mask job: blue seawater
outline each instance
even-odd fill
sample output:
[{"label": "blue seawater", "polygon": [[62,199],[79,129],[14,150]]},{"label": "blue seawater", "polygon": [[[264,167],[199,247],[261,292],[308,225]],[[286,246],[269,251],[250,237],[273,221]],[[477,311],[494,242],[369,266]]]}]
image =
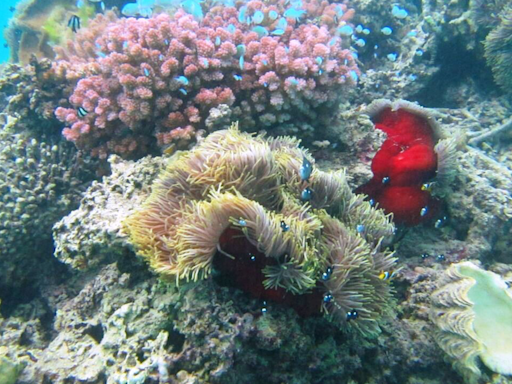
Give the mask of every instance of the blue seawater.
[{"label": "blue seawater", "polygon": [[0,36],[0,64],[9,60],[10,54],[9,48],[6,47],[6,41],[4,35],[5,30],[8,24],[8,22],[11,17],[13,13],[9,9],[17,4],[20,0],[4,0],[0,2],[0,24],[2,28],[2,32]]}]

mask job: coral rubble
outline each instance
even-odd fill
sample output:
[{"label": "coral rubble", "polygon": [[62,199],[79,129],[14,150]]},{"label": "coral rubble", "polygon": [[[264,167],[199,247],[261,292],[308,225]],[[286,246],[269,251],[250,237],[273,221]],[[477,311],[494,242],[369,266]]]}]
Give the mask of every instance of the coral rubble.
[{"label": "coral rubble", "polygon": [[[296,140],[289,138],[265,139],[244,134],[233,128],[211,134],[194,150],[175,157],[156,184],[150,197],[141,210],[132,215],[126,222],[131,241],[158,273],[178,279],[196,280],[210,276],[215,266],[232,280],[238,275],[253,276],[251,284],[244,278],[243,288],[261,299],[285,302],[293,301],[292,308],[311,299],[318,313],[323,299],[323,309],[335,318],[335,322],[370,333],[375,333],[379,327],[377,321],[390,305],[390,288],[388,282],[380,279],[379,273],[393,269],[394,258],[382,248],[382,241],[389,238],[393,230],[388,218],[350,191],[342,173],[326,173],[315,168],[309,177],[301,178],[301,164],[306,161],[307,153],[300,149]],[[348,315],[352,310],[354,314],[354,320]]]}]

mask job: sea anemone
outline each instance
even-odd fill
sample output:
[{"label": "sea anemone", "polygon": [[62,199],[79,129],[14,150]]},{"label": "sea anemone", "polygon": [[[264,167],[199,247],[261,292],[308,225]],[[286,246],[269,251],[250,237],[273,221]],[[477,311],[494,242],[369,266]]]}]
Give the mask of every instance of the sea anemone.
[{"label": "sea anemone", "polygon": [[[224,280],[260,299],[279,302],[296,309],[299,314],[308,315],[324,312],[338,324],[357,329],[369,336],[378,332],[378,320],[392,303],[390,283],[379,278],[380,272],[392,269],[395,259],[382,245],[391,237],[394,229],[389,217],[350,191],[343,172],[324,172],[314,167],[309,177],[302,179],[300,170],[305,162],[313,163],[310,155],[300,147],[297,140],[286,137],[269,139],[240,132],[236,125],[229,129],[213,133],[193,150],[175,155],[155,185],[148,201],[125,222],[126,229],[139,254],[146,258],[153,269],[165,277],[189,281],[210,278],[215,270]],[[305,188],[310,188],[311,198],[306,202],[301,196]]]}]

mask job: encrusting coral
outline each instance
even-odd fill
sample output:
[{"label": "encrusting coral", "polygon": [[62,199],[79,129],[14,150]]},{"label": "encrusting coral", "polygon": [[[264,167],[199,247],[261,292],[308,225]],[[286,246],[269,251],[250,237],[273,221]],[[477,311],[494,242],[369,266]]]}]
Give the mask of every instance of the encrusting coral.
[{"label": "encrusting coral", "polygon": [[263,300],[272,300],[289,305],[305,316],[325,311],[339,323],[372,335],[378,331],[378,320],[392,303],[389,282],[379,278],[380,273],[392,270],[395,259],[381,244],[392,235],[394,228],[387,216],[350,191],[343,172],[324,172],[314,168],[310,174],[304,174],[304,166],[309,164],[308,154],[300,148],[297,140],[286,137],[272,139],[241,133],[235,126],[210,135],[193,150],[176,155],[153,188],[151,196],[141,209],[126,220],[126,229],[138,252],[148,260],[152,268],[163,276],[189,280],[203,279],[213,275],[242,289]]},{"label": "encrusting coral", "polygon": [[510,321],[512,317],[512,293],[510,287],[502,277],[496,273],[484,270],[470,261],[454,264],[446,271],[446,275],[441,287],[432,294],[432,303],[431,320],[440,328],[436,340],[447,354],[455,359],[454,366],[470,378],[480,375],[477,356],[481,359],[486,366],[495,372],[507,375],[512,374],[512,325]]}]

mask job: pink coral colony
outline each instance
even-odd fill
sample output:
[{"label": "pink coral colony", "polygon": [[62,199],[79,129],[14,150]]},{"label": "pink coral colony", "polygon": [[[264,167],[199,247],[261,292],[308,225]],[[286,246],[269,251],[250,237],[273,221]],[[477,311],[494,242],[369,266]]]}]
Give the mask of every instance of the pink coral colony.
[{"label": "pink coral colony", "polygon": [[288,124],[306,127],[327,125],[335,115],[334,111],[343,95],[345,87],[356,83],[359,72],[353,55],[339,33],[339,28],[346,25],[354,12],[345,5],[315,0],[304,1],[292,8],[284,0],[272,5],[255,0],[234,7],[215,5],[199,21],[180,8],[173,16],[163,13],[148,19],[118,18],[113,14],[99,15],[64,48],[56,48],[58,59],[54,66],[55,73],[76,85],[69,100],[72,107],[56,109],[56,116],[68,126],[63,130],[64,137],[101,159],[113,152],[126,157],[137,157],[174,143],[182,146],[190,143],[200,131],[218,128],[208,118],[213,109],[222,105],[228,106],[230,120],[240,120],[240,126],[246,130],[277,129]]}]

